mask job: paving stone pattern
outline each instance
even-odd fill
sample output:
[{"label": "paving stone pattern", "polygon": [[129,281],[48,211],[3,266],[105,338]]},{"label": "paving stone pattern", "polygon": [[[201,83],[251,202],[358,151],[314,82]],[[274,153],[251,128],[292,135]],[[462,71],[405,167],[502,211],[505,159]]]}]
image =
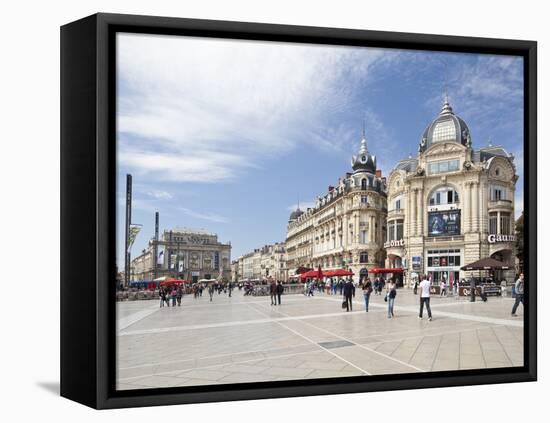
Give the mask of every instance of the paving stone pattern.
[{"label": "paving stone pattern", "polygon": [[365,310],[362,294],[358,294],[354,300],[352,313],[341,309],[342,297],[320,294],[308,298],[300,294],[283,296],[281,306],[271,306],[269,297],[246,297],[236,290],[231,298],[224,294],[216,295],[211,303],[207,295],[195,300],[192,296],[184,297],[181,307],[159,307],[159,301],[117,302],[117,390],[304,379],[522,366],[523,362],[523,310],[520,305],[517,318],[510,315],[513,300],[509,298],[490,298],[487,303],[479,302],[471,303],[466,299],[432,297],[431,301],[433,320],[417,318],[419,297],[404,289],[399,290],[394,309],[395,317],[389,320],[383,296],[372,295],[368,314]]}]

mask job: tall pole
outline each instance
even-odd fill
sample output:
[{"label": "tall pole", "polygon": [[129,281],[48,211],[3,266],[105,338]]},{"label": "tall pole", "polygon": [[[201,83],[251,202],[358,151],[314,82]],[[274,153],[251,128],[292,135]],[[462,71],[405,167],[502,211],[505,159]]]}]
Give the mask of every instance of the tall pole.
[{"label": "tall pole", "polygon": [[126,176],[126,210],[125,233],[125,286],[128,286],[129,282],[130,263],[129,240],[130,229],[131,221],[131,215],[132,193],[132,177],[129,173]]},{"label": "tall pole", "polygon": [[158,275],[157,271],[158,267],[158,253],[159,231],[159,212],[155,212],[155,232],[154,245],[153,272],[154,276],[153,279],[157,279]]}]

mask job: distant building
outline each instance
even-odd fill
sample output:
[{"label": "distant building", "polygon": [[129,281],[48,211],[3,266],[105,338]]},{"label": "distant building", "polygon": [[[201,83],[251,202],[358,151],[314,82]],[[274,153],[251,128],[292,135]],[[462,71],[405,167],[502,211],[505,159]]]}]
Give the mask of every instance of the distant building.
[{"label": "distant building", "polygon": [[231,276],[231,243],[224,244],[218,241],[217,235],[201,230],[182,228],[183,229],[164,230],[157,245],[154,240],[150,240],[147,248],[138,256],[133,259],[131,264],[132,270],[132,280],[144,280],[149,281],[154,279],[156,262],[156,277],[169,276],[186,280],[195,281],[202,279],[218,279],[221,271],[224,279],[229,280]]},{"label": "distant building", "polygon": [[287,281],[287,271],[285,263],[285,248],[284,243],[275,243],[258,248],[239,257],[232,265],[234,270],[233,274],[234,276],[233,280],[238,281],[248,280],[255,281],[265,280],[271,278],[283,281]]}]

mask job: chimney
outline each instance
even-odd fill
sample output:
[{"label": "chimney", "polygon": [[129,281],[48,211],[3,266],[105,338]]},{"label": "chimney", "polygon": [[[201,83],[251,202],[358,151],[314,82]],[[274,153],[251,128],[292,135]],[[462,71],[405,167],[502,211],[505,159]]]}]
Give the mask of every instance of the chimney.
[{"label": "chimney", "polygon": [[382,174],[381,170],[379,169],[377,169],[375,175],[377,176],[375,177],[381,178]]}]

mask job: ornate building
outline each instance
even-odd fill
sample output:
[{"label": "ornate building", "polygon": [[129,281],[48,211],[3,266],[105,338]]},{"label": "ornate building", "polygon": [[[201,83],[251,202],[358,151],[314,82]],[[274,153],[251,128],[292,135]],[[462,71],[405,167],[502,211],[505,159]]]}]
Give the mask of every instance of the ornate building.
[{"label": "ornate building", "polygon": [[[408,269],[409,283],[417,274],[428,273],[436,283],[442,278],[456,280],[465,276],[460,267],[482,258],[491,256],[507,263],[514,269],[514,208],[515,186],[517,179],[514,158],[501,147],[488,146],[477,150],[473,148],[470,130],[464,121],[454,113],[446,97],[441,112],[422,134],[417,158],[410,157],[398,163],[390,174],[388,182],[388,210],[386,247],[387,253],[386,266]],[[513,270],[497,276],[509,278],[513,276]]]},{"label": "ornate building", "polygon": [[184,228],[164,231],[159,241],[150,240],[147,249],[143,250],[142,254],[132,260],[133,280],[144,280],[149,281],[153,280],[155,273],[155,261],[157,266],[156,273],[157,277],[164,276],[170,276],[187,280],[196,281],[203,278],[207,279],[219,277],[221,271],[223,278],[229,280],[231,276],[230,258],[231,252],[231,243],[224,244],[218,241],[218,236],[205,231]]},{"label": "ornate building", "polygon": [[316,268],[320,266],[324,269],[346,268],[352,270],[357,275],[365,276],[369,268],[384,265],[385,253],[382,247],[386,236],[386,181],[376,166],[376,157],[369,153],[364,132],[358,153],[352,157],[351,163],[353,171],[340,178],[336,186],[329,186],[327,193],[317,199],[315,206],[304,211],[299,208],[292,212],[288,221],[286,244],[288,276],[292,277],[302,268]]}]

